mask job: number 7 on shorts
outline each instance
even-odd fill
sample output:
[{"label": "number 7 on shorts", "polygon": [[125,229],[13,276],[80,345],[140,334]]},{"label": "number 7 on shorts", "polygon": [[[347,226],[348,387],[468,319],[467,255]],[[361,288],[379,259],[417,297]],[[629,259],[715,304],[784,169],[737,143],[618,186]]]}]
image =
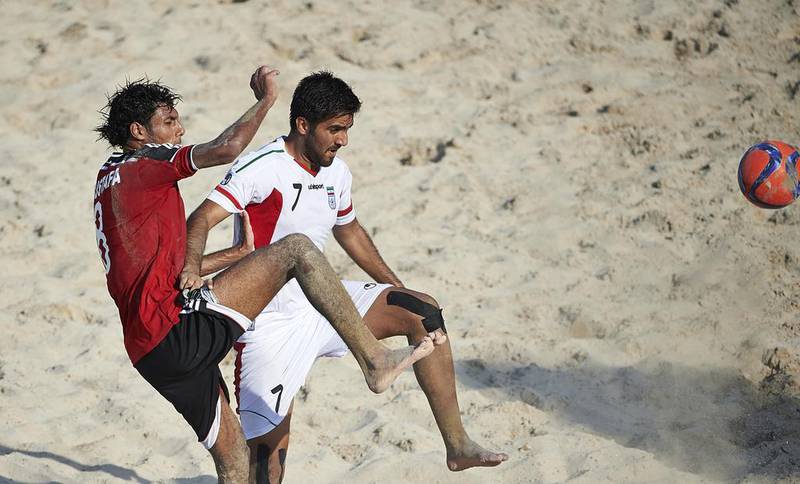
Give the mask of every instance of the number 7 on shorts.
[{"label": "number 7 on shorts", "polygon": [[282,384],[280,384],[270,390],[272,394],[276,394],[277,392],[277,400],[275,406],[275,413],[279,413],[279,410],[281,398],[283,390],[283,388]]}]

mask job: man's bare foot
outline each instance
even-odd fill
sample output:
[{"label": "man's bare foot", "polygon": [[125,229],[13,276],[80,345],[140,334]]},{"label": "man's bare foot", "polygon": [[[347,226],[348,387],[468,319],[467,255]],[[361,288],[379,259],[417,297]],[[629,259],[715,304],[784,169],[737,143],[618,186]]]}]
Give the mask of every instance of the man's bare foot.
[{"label": "man's bare foot", "polygon": [[508,455],[504,453],[496,453],[489,451],[472,441],[468,440],[465,446],[457,450],[455,449],[447,451],[447,466],[452,471],[461,471],[473,467],[492,467],[500,464],[508,459]]},{"label": "man's bare foot", "polygon": [[434,349],[434,344],[430,337],[426,336],[417,346],[410,346],[395,350],[386,349],[384,353],[368,362],[364,373],[367,384],[371,391],[375,393],[381,393],[388,389],[391,385],[403,371],[411,366],[417,361],[431,354]]}]

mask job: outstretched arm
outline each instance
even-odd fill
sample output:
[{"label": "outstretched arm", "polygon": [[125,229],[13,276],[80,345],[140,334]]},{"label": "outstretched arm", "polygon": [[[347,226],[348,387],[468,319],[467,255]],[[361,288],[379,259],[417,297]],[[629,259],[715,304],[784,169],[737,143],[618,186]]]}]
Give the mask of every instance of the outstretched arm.
[{"label": "outstretched arm", "polygon": [[264,66],[260,66],[251,77],[250,86],[255,96],[258,101],[233,124],[226,129],[212,141],[196,145],[192,152],[192,160],[197,168],[205,168],[233,162],[251,141],[267,113],[274,103],[277,97],[277,84],[275,78],[280,71]]},{"label": "outstretched arm", "polygon": [[[211,200],[204,200],[198,208],[192,213],[187,221],[187,244],[184,267],[179,277],[178,286],[179,290],[187,289],[192,290],[202,287],[203,283],[201,275],[203,271],[203,254],[210,229],[229,216],[229,212]],[[209,261],[216,264],[222,262],[227,257],[215,257],[215,261]],[[212,270],[205,273],[215,272]],[[246,255],[242,254],[240,258]]]},{"label": "outstretched arm", "polygon": [[381,257],[376,247],[366,231],[355,218],[351,223],[334,226],[333,231],[335,239],[356,264],[377,282],[389,284],[399,287],[405,287],[402,283]]}]

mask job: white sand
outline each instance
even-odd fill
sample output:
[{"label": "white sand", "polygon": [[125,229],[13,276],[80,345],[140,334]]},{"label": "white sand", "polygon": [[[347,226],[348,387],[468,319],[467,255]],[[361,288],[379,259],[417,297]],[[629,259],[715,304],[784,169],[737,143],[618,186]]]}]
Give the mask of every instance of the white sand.
[{"label": "white sand", "polygon": [[[92,134],[105,94],[127,78],[158,77],[182,94],[187,143],[208,141],[252,103],[246,82],[257,63],[280,67],[281,96],[253,145],[288,130],[288,103],[295,83],[309,72],[327,67],[352,84],[364,104],[343,155],[354,171],[356,209],[384,255],[409,286],[433,294],[444,307],[453,344],[464,423],[475,440],[511,455],[501,467],[454,474],[446,470],[444,449],[424,398],[410,371],[383,396],[369,394],[352,359],[318,362],[296,407],[285,482],[707,482],[800,480],[800,414],[793,374],[798,370],[800,263],[798,206],[774,213],[751,207],[739,194],[734,170],[745,147],[767,137],[800,144],[800,4],[785,0],[548,2],[455,1],[375,2],[179,2],[45,1],[1,2],[4,21],[0,42],[0,253],[5,282],[0,287],[0,480],[31,482],[215,482],[213,464],[186,424],[137,374],[126,358],[116,309],[108,296],[92,230],[91,197],[96,171],[109,152]],[[225,169],[201,173],[181,186],[188,208],[195,208]],[[760,355],[781,346],[786,372],[770,379]],[[328,254],[344,278],[364,277],[337,247]],[[229,224],[212,234],[215,248],[229,241]]]}]

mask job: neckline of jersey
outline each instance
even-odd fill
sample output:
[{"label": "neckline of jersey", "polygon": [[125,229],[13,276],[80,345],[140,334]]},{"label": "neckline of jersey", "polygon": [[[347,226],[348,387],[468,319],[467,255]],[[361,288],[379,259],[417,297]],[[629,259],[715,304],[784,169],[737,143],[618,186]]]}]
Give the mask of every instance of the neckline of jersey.
[{"label": "neckline of jersey", "polygon": [[321,167],[315,171],[305,165],[289,154],[285,144],[286,136],[280,136],[279,138],[281,142],[281,148],[284,154],[305,171],[310,174],[314,177],[321,171]]},{"label": "neckline of jersey", "polygon": [[[292,160],[301,168],[310,174],[314,177],[322,170],[317,169],[319,170],[314,171],[296,159],[292,157]],[[286,155],[291,157],[287,152]]]}]

